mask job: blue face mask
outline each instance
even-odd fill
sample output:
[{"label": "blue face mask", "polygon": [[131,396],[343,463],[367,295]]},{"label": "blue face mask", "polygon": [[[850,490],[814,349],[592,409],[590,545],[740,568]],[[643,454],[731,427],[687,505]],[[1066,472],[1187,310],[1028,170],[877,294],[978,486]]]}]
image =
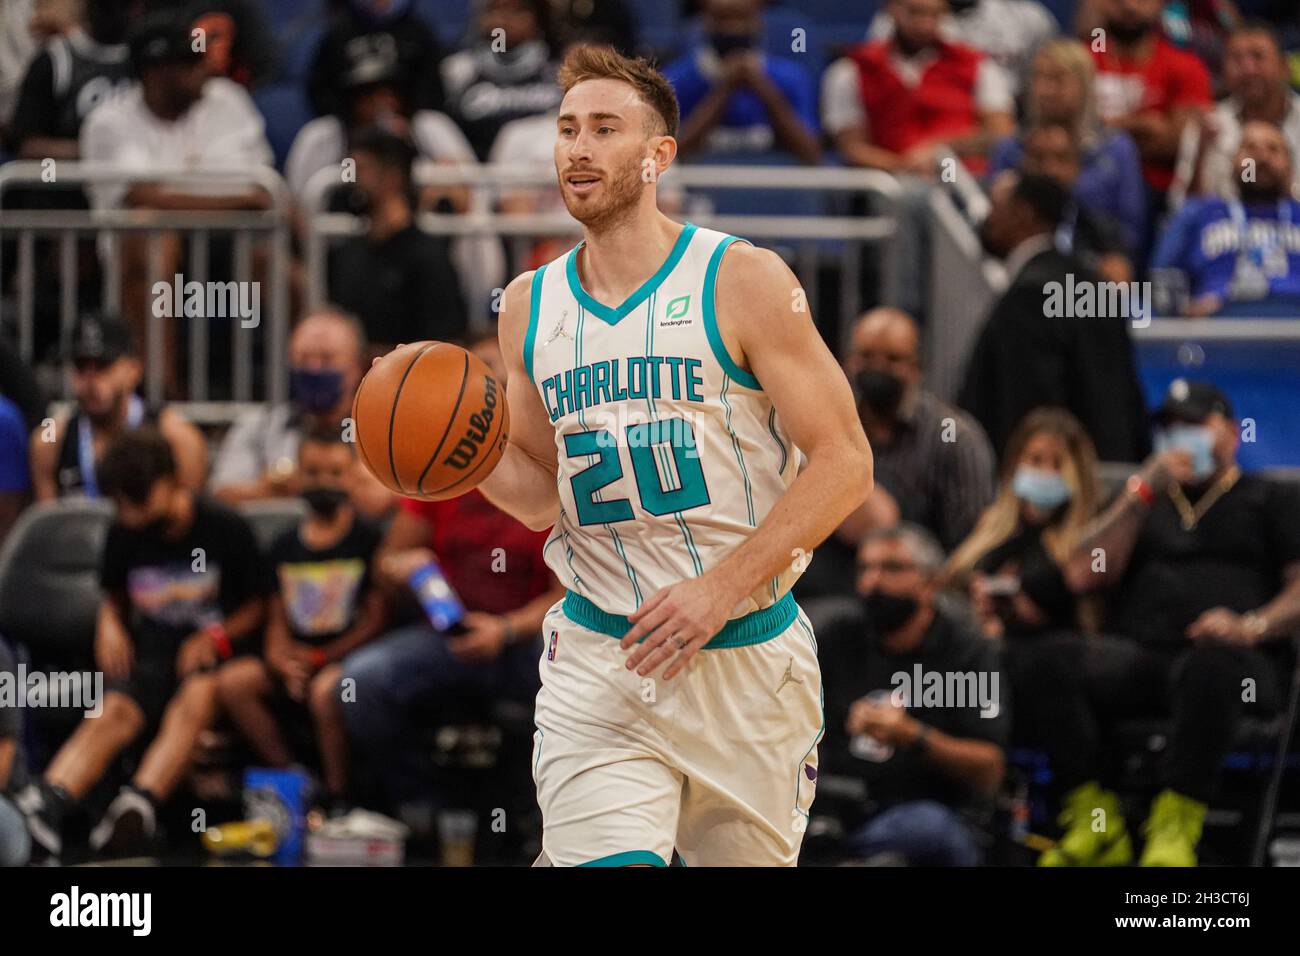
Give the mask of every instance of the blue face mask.
[{"label": "blue face mask", "polygon": [[1192,456],[1193,480],[1201,481],[1211,476],[1216,468],[1213,456],[1214,435],[1210,428],[1204,425],[1186,424],[1174,424],[1160,431],[1155,437],[1155,452],[1160,453],[1170,449],[1186,450]]},{"label": "blue face mask", "polygon": [[300,367],[291,367],[289,382],[290,398],[305,412],[325,412],[335,407],[343,396],[343,373],[335,369],[312,369]]},{"label": "blue face mask", "polygon": [[1013,493],[1022,500],[1044,511],[1052,511],[1072,497],[1072,491],[1064,479],[1060,474],[1039,469],[1030,466],[1022,465],[1015,470],[1012,487]]}]

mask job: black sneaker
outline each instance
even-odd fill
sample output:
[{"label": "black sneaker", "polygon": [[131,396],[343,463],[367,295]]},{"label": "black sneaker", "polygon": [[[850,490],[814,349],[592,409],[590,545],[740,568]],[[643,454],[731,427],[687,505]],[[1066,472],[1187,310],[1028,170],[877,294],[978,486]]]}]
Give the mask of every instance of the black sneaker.
[{"label": "black sneaker", "polygon": [[31,782],[15,795],[12,800],[25,818],[32,845],[30,862],[37,865],[46,864],[57,864],[62,852],[62,820],[69,802],[66,792],[61,788],[42,781]]},{"label": "black sneaker", "polygon": [[118,856],[128,855],[146,846],[153,836],[156,828],[156,815],[154,802],[147,793],[129,785],[122,788],[106,810],[104,816],[91,832],[89,842],[91,849],[96,853]]}]

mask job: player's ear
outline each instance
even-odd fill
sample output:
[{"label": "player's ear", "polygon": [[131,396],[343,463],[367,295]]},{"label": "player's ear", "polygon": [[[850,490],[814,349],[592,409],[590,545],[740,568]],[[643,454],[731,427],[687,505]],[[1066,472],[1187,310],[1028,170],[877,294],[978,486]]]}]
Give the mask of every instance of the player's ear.
[{"label": "player's ear", "polygon": [[654,160],[654,164],[657,175],[662,175],[675,159],[678,149],[676,138],[666,135],[658,137],[651,156]]}]

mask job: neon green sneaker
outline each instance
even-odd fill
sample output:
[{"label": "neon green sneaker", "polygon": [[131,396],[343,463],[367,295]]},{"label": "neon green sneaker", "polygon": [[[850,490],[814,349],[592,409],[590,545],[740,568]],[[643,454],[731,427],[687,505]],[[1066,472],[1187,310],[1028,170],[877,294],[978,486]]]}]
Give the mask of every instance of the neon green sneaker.
[{"label": "neon green sneaker", "polygon": [[1128,834],[1118,796],[1112,791],[1104,790],[1093,780],[1079,786],[1064,797],[1062,811],[1058,819],[1065,831],[1055,847],[1047,850],[1039,857],[1038,866],[1126,866],[1133,858],[1132,842]]},{"label": "neon green sneaker", "polygon": [[1196,851],[1208,805],[1167,788],[1156,796],[1152,804],[1150,815],[1143,828],[1147,841],[1140,862],[1140,866],[1196,867],[1198,862]]}]

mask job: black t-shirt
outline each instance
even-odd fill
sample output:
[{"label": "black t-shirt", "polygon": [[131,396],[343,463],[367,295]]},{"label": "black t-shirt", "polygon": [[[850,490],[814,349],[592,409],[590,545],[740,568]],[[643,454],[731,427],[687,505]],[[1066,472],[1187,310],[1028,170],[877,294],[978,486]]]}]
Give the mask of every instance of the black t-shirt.
[{"label": "black t-shirt", "polygon": [[[983,807],[987,800],[932,765],[924,754],[916,750],[895,750],[891,756],[877,761],[860,755],[864,750],[845,733],[845,723],[851,703],[874,692],[886,693],[911,687],[909,713],[916,719],[949,736],[988,741],[1005,748],[1010,730],[1009,690],[996,646],[938,610],[933,622],[915,653],[891,657],[882,650],[863,620],[846,622],[821,638],[826,717],[824,764],[828,772],[862,778],[866,782],[870,801],[881,809],[916,799],[933,799],[956,809]],[[937,686],[945,689],[942,697],[935,696]]]},{"label": "black t-shirt", "polygon": [[1021,591],[1036,604],[1046,619],[1042,626],[1034,627],[1004,620],[1008,634],[1027,634],[1072,627],[1076,624],[1076,600],[1066,584],[1062,571],[1046,550],[1042,542],[1042,527],[1028,528],[1022,529],[983,556],[976,564],[976,570],[987,575],[1010,573],[1019,578]]},{"label": "black t-shirt", "polygon": [[209,623],[222,620],[252,599],[269,594],[274,580],[266,570],[252,530],[241,516],[213,500],[199,497],[195,499],[192,526],[177,540],[168,540],[155,533],[131,530],[114,523],[108,533],[101,565],[101,585],[106,591],[123,595],[129,611],[126,623],[140,656],[173,654],[178,642]]},{"label": "black t-shirt", "polygon": [[275,571],[291,636],[296,640],[319,646],[326,644],[350,628],[353,624],[370,583],[370,563],[382,536],[378,528],[358,517],[342,539],[332,547],[314,550],[302,541],[298,528],[291,529],[276,539],[269,550],[269,563]]},{"label": "black t-shirt", "polygon": [[[1118,632],[1145,642],[1185,644],[1185,628],[1207,609],[1222,606],[1239,613],[1255,610],[1272,599],[1282,590],[1284,567],[1300,559],[1300,496],[1292,486],[1245,474],[1200,519],[1195,529],[1187,531],[1172,500],[1166,495],[1158,496],[1141,530],[1116,602],[1113,622]],[[1186,489],[1187,500],[1195,507],[1204,491],[1203,487]]]},{"label": "black t-shirt", "polygon": [[446,239],[423,233],[412,225],[375,245],[366,237],[357,237],[341,243],[330,255],[330,299],[359,316],[372,343],[393,344],[431,339],[448,340],[461,336],[467,327],[467,312]]}]

